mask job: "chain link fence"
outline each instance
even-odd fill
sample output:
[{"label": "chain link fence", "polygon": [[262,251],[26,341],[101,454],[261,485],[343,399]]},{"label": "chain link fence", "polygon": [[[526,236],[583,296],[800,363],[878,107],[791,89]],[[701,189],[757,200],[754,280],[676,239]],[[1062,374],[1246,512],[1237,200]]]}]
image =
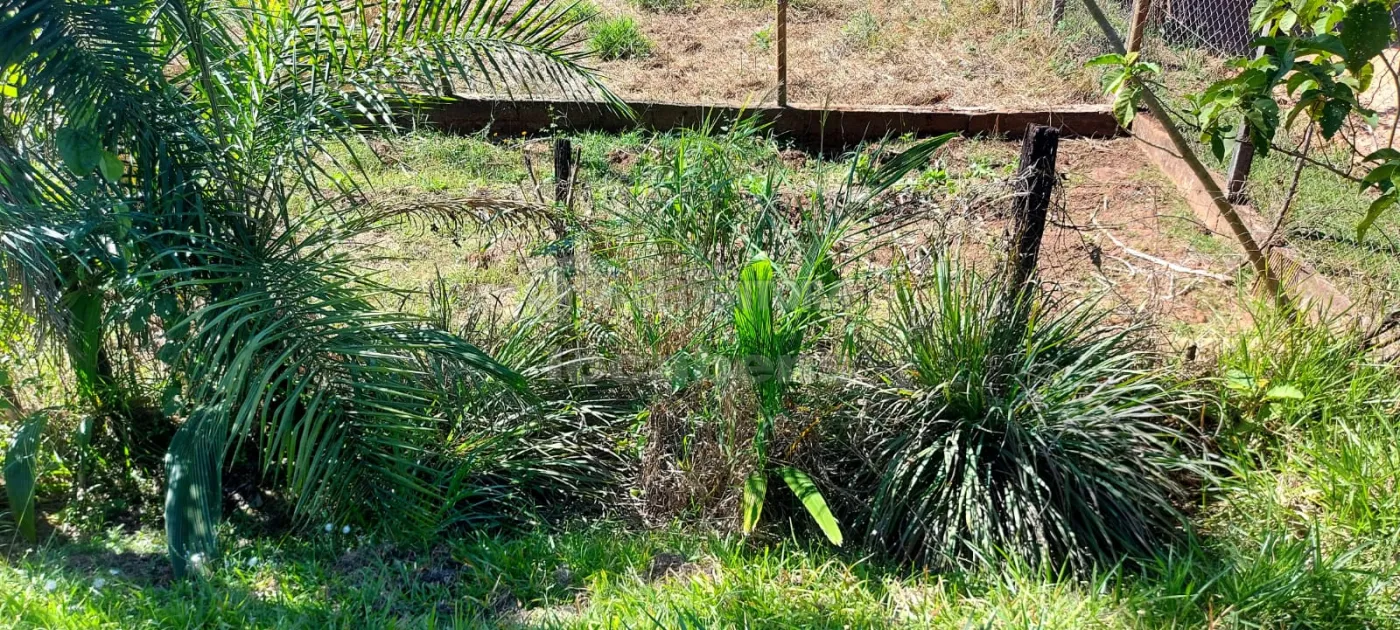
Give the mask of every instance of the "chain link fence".
[{"label": "chain link fence", "polygon": [[[1249,29],[1250,15],[1255,0],[1154,0],[1149,16],[1149,25],[1157,30],[1163,39],[1175,45],[1203,47],[1223,56],[1239,56],[1248,53],[1254,36]],[[1119,0],[1125,11],[1132,11],[1134,0]]]},{"label": "chain link fence", "polygon": [[[1250,30],[1250,14],[1257,0],[1154,0],[1149,16],[1149,25],[1156,29],[1164,40],[1175,45],[1202,47],[1222,56],[1245,56],[1251,52],[1251,42],[1258,36]],[[1131,11],[1135,0],[1119,0],[1124,10]],[[1393,20],[1400,26],[1400,6],[1393,13]]]}]

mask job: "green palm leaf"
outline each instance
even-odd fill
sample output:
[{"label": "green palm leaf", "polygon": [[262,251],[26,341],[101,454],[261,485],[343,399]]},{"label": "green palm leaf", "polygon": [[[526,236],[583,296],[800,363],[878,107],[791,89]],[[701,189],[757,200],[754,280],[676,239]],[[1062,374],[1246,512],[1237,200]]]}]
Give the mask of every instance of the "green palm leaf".
[{"label": "green palm leaf", "polygon": [[752,473],[744,482],[742,501],[742,531],[746,534],[752,533],[760,520],[766,498],[767,486],[766,470],[759,469]]},{"label": "green palm leaf", "polygon": [[844,539],[839,524],[816,485],[806,473],[794,467],[782,467],[779,472],[788,486],[801,501],[808,512],[817,523],[829,540],[837,546],[842,546]]},{"label": "green palm leaf", "polygon": [[5,451],[4,476],[11,513],[16,523],[17,529],[24,538],[32,542],[36,540],[36,514],[35,499],[38,475],[38,452],[41,435],[47,423],[47,414],[36,413],[24,420]]}]

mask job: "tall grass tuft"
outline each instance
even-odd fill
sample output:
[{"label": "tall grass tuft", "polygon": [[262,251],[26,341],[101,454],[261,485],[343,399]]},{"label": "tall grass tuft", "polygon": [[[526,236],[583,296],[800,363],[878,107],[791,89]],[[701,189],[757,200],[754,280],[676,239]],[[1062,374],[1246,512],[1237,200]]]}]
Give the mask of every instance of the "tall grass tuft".
[{"label": "tall grass tuft", "polygon": [[884,334],[888,354],[898,358],[869,389],[864,409],[869,453],[876,480],[869,525],[872,539],[904,558],[938,564],[998,564],[1006,557],[1035,566],[1049,563],[1083,567],[1096,558],[1114,559],[1124,552],[1143,552],[1181,521],[1173,501],[1184,493],[1181,473],[1197,469],[1183,453],[1180,410],[1195,402],[1152,365],[1130,328],[1110,328],[1090,303],[1066,304],[1034,289],[1012,293],[1001,283],[943,261],[926,289],[907,277],[897,285],[893,318]]},{"label": "tall grass tuft", "polygon": [[588,50],[604,60],[616,60],[646,57],[650,55],[654,47],[653,43],[643,34],[633,18],[625,16],[618,17],[594,18],[587,24]]}]

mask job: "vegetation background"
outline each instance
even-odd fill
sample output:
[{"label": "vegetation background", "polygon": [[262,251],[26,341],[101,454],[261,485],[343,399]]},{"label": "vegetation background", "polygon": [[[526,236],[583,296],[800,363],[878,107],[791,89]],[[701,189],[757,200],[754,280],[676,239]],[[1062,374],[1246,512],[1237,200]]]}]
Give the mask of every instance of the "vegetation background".
[{"label": "vegetation background", "polygon": [[[836,156],[804,155],[745,120],[667,134],[580,135],[573,182],[556,187],[545,139],[448,136],[391,124],[414,95],[445,90],[588,94],[615,103],[611,86],[648,93],[624,73],[604,83],[590,66],[595,54],[609,73],[693,56],[661,27],[758,16],[766,7],[557,4],[541,1],[161,3],[7,0],[0,12],[0,123],[1,435],[6,438],[0,617],[17,627],[684,627],[1389,628],[1400,626],[1400,378],[1372,329],[1320,323],[1256,300],[1241,256],[1191,221],[1180,200],[1127,141],[1068,141],[1041,274],[1026,286],[1007,282],[1002,251],[1015,189],[1015,148],[997,140],[883,138]],[[877,59],[935,70],[914,48],[977,66],[938,85],[943,101],[997,97],[1001,73],[1070,103],[1090,100],[1104,42],[1077,11],[1051,33],[1027,2],[948,1],[910,22],[892,4],[841,15],[830,5],[797,5],[817,47],[848,46],[839,61],[870,76],[830,79],[851,93],[904,95],[924,74],[882,76]],[[1320,220],[1355,237],[1308,254],[1370,282],[1393,277],[1392,256],[1371,246],[1393,226],[1391,216],[1354,235],[1373,197],[1335,170],[1313,165],[1286,204],[1267,188],[1295,163],[1276,151],[1257,172],[1256,202],[1294,231]],[[1156,41],[1145,55],[1163,62],[1153,86],[1171,95],[1229,84],[1222,61]],[[1204,130],[1229,127],[1257,102],[1202,120],[1199,100],[1176,102]],[[1130,243],[1207,274],[1178,272],[1134,254]],[[712,28],[762,50],[760,31]],[[704,78],[686,86],[702,97],[718,90]],[[1287,126],[1272,137],[1281,144],[1302,140]]]}]

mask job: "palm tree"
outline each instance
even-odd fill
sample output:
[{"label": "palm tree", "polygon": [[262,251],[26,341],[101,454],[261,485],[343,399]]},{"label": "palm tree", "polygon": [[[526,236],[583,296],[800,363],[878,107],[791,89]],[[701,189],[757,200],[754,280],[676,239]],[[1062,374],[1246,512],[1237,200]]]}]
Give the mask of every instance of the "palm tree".
[{"label": "palm tree", "polygon": [[157,372],[177,391],[170,416],[179,424],[165,456],[167,533],[172,559],[180,573],[214,549],[223,463],[246,445],[255,446],[264,471],[279,479],[308,517],[360,506],[426,519],[438,497],[422,455],[452,393],[490,380],[523,388],[523,379],[472,345],[421,318],[377,309],[375,295],[383,291],[338,244],[376,226],[386,213],[364,212],[360,190],[366,184],[355,162],[330,158],[329,146],[353,144],[365,126],[392,127],[416,99],[453,82],[473,90],[512,94],[544,86],[618,102],[569,44],[584,15],[552,0],[159,0],[0,0],[0,287],[41,322],[35,334],[62,341],[79,389],[96,414],[118,424],[123,414],[123,379]]}]

